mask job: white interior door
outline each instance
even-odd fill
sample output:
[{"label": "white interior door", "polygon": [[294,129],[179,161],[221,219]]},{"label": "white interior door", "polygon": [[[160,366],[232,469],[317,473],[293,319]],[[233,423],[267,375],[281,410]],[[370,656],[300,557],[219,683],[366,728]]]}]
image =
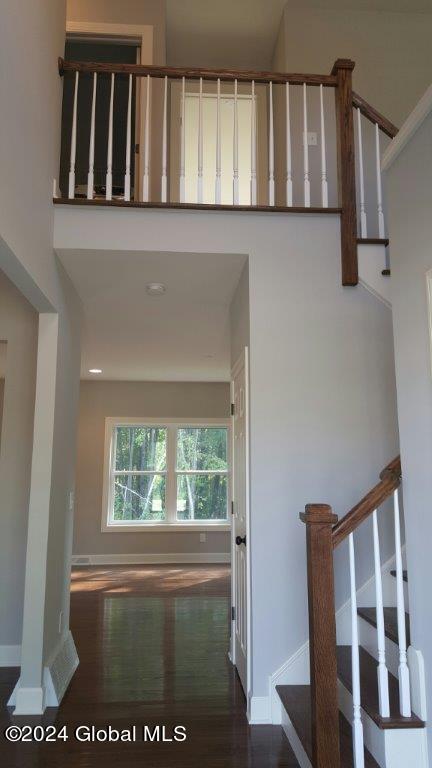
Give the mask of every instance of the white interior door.
[{"label": "white interior door", "polygon": [[249,562],[249,464],[248,435],[248,352],[247,347],[233,370],[232,379],[233,425],[233,506],[232,551],[233,618],[232,623],[232,655],[246,696],[248,695],[249,681],[248,653],[250,632],[249,619],[249,575],[250,571]]}]

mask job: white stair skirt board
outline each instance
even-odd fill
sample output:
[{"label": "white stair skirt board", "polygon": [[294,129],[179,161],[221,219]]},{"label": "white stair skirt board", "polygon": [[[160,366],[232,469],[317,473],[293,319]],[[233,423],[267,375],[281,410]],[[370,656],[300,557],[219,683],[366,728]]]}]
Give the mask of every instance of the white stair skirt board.
[{"label": "white stair skirt board", "polygon": [[0,667],[16,667],[20,666],[21,660],[21,645],[0,645]]},{"label": "white stair skirt board", "polygon": [[[380,729],[370,717],[362,709],[361,713],[365,745],[382,768],[406,768],[410,766],[417,768],[428,768],[427,755],[427,749],[425,749],[425,729],[409,729],[405,728],[395,729]],[[352,697],[350,693],[339,680],[338,682],[339,704],[340,709],[348,721],[351,722],[353,708]]]},{"label": "white stair skirt board", "polygon": [[284,708],[282,708],[282,715],[281,724],[287,738],[301,768],[313,768],[313,767],[305,750],[289,717]]},{"label": "white stair skirt board", "polygon": [[386,258],[386,249],[384,245],[358,244],[358,260],[359,280],[360,284],[389,307],[391,307],[391,277],[382,275],[382,270],[387,267]]},{"label": "white stair skirt board", "polygon": [[43,675],[43,684],[41,688],[21,688],[19,679],[8,702],[8,706],[15,706],[13,715],[33,715],[42,714],[47,707],[58,707],[78,666],[79,661],[72,635],[69,629],[63,636],[44,668]]},{"label": "white stair skirt board", "polygon": [[77,555],[72,556],[72,566],[111,565],[129,565],[147,564],[152,565],[168,563],[166,564],[221,563],[230,563],[230,553],[180,553],[158,554],[99,554]]}]

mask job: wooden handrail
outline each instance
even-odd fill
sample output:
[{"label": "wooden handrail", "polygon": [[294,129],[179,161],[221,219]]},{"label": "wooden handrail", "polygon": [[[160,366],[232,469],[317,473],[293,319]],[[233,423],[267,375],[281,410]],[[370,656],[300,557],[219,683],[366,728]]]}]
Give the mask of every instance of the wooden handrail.
[{"label": "wooden handrail", "polygon": [[115,63],[87,62],[72,62],[59,58],[58,63],[59,73],[62,77],[66,72],[131,74],[140,77],[148,75],[161,78],[166,76],[172,79],[182,79],[197,80],[201,78],[208,80],[234,81],[263,83],[303,85],[304,84],[314,86],[337,87],[337,78],[333,75],[286,73],[269,72],[265,71],[214,69],[167,67],[158,66]]},{"label": "wooden handrail", "polygon": [[399,129],[373,107],[364,99],[353,91],[353,106],[360,109],[361,113],[370,121],[375,124],[376,123],[385,134],[391,138],[395,137],[399,131]]},{"label": "wooden handrail", "polygon": [[381,480],[335,525],[332,532],[333,550],[352,533],[399,487],[401,480],[401,468],[400,457],[396,457],[380,474]]}]

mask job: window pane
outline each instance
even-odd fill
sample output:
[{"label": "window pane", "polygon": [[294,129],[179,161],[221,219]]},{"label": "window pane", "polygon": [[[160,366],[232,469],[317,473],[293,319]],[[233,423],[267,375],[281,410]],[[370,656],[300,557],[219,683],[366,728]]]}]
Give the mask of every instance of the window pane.
[{"label": "window pane", "polygon": [[164,475],[150,474],[148,475],[115,475],[114,480],[114,488],[113,521],[152,521],[165,520],[166,479]]},{"label": "window pane", "polygon": [[177,470],[213,470],[226,471],[228,467],[227,464],[227,428],[191,428],[178,428],[177,439]]},{"label": "window pane", "polygon": [[137,471],[153,470],[157,471],[166,470],[166,429],[158,427],[135,426],[137,427],[122,426],[116,428],[116,470]]},{"label": "window pane", "polygon": [[179,475],[177,479],[177,520],[227,520],[227,475],[201,475]]}]

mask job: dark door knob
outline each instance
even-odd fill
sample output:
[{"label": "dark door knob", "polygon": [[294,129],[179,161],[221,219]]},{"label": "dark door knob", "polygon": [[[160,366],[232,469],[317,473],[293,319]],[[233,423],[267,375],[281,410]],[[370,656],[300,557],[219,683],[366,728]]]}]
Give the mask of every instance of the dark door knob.
[{"label": "dark door knob", "polygon": [[237,545],[239,546],[242,544],[246,545],[246,536],[242,537],[238,535],[235,540]]}]

